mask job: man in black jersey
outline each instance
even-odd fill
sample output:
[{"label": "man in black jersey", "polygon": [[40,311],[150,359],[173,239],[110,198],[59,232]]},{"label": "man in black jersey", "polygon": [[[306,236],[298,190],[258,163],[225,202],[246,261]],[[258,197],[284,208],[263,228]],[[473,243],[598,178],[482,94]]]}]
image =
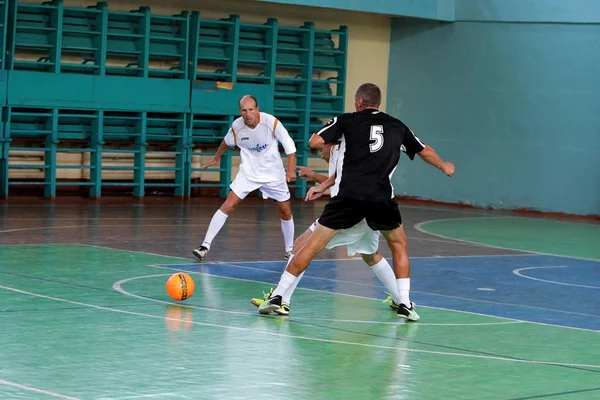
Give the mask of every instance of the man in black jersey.
[{"label": "man in black jersey", "polygon": [[[282,294],[308,266],[313,257],[324,248],[340,229],[349,229],[364,219],[372,230],[379,230],[384,237],[392,253],[394,271],[402,303],[397,311],[398,317],[417,322],[419,317],[409,297],[410,285],[410,262],[406,248],[407,240],[390,180],[398,164],[401,152],[405,152],[412,161],[417,153],[423,160],[439,169],[448,176],[453,176],[455,167],[452,163],[442,161],[433,148],[422,143],[403,122],[378,110],[381,103],[381,91],[375,84],[365,83],[358,88],[355,97],[356,112],[343,114],[336,117],[311,137],[309,144],[313,149],[341,139],[340,160],[342,167],[338,194],[329,201],[318,221],[318,225],[306,244],[298,251],[284,272],[278,285],[269,298],[259,308],[259,312],[266,313],[280,309]],[[318,187],[310,190],[307,197],[314,198],[322,194]]]}]

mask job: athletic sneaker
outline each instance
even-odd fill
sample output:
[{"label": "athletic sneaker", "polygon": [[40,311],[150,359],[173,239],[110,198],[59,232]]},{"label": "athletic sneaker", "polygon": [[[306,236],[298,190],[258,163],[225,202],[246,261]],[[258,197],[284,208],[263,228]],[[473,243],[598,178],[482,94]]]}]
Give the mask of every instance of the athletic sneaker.
[{"label": "athletic sneaker", "polygon": [[272,312],[276,312],[282,308],[282,296],[278,295],[274,296],[270,296],[268,299],[264,300],[262,304],[260,304],[259,309],[259,313],[264,314],[268,314]]},{"label": "athletic sneaker", "polygon": [[195,256],[201,260],[203,260],[209,251],[208,247],[202,246],[198,248],[193,250],[192,252]]},{"label": "athletic sneaker", "polygon": [[274,312],[280,315],[288,315],[290,314],[291,304],[282,301],[281,306],[282,307],[278,310],[274,310]]},{"label": "athletic sneaker", "polygon": [[398,309],[397,312],[398,317],[401,318],[407,319],[409,321],[419,321],[420,317],[417,313],[415,309],[415,303],[411,301],[411,307],[409,308],[404,304],[400,304]]},{"label": "athletic sneaker", "polygon": [[393,301],[393,296],[387,292],[388,296],[384,301],[383,299],[383,303],[387,303],[390,308],[395,311],[397,311],[399,307],[400,306]]},{"label": "athletic sneaker", "polygon": [[[282,301],[281,308],[278,310],[274,310],[274,312],[280,315],[289,315],[291,307],[291,304]],[[266,301],[272,292],[273,290],[272,288],[270,293],[265,293],[265,295],[263,299],[257,298],[253,298],[251,299],[251,303],[257,307],[258,307]]]},{"label": "athletic sneaker", "polygon": [[291,258],[292,253],[293,252],[289,251],[285,253],[284,258],[286,261],[289,260],[290,256]]},{"label": "athletic sneaker", "polygon": [[260,305],[270,297],[273,291],[273,288],[270,288],[269,292],[265,293],[264,291],[263,294],[263,298],[253,298],[250,300],[251,304],[255,305],[256,307],[260,307]]}]

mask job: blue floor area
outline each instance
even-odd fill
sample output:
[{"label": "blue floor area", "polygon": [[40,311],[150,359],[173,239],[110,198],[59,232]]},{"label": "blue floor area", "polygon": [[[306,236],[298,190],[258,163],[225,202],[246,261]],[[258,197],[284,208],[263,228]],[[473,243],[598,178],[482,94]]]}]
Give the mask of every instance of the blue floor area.
[{"label": "blue floor area", "polygon": [[[411,299],[421,306],[435,307],[548,324],[595,330],[600,330],[600,262],[547,255],[511,255],[503,256],[416,258],[411,259]],[[309,267],[298,287],[378,299],[384,299],[386,295],[383,287],[368,267],[360,260],[316,260]],[[285,266],[283,262],[215,263],[162,265],[167,268],[263,282],[276,285]],[[262,293],[248,294],[257,297]]]}]

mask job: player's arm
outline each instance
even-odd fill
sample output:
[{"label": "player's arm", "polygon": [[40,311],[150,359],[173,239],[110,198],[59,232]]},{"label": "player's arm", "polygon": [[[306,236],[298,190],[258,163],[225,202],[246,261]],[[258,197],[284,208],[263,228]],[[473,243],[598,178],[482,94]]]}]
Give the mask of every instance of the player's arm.
[{"label": "player's arm", "polygon": [[310,188],[305,198],[305,201],[309,201],[314,200],[320,197],[324,194],[326,190],[333,186],[335,183],[336,177],[336,173],[330,176],[323,182],[320,185]]},{"label": "player's arm", "polygon": [[279,121],[275,128],[275,137],[283,146],[284,150],[288,157],[288,165],[286,177],[288,183],[295,179],[296,175],[295,171],[296,169],[296,153],[297,149],[293,140],[289,134],[286,128]]},{"label": "player's arm", "polygon": [[217,151],[214,157],[203,166],[202,170],[204,171],[208,168],[218,163],[223,154],[229,149],[230,145],[226,143],[228,142],[224,139],[219,146]]},{"label": "player's arm", "polygon": [[418,154],[420,158],[429,164],[434,166],[446,174],[446,175],[451,177],[454,173],[455,168],[453,164],[442,160],[434,149],[430,146],[423,143],[410,129],[406,128],[406,132],[402,146],[402,149],[408,156],[413,161],[415,154]]},{"label": "player's arm", "polygon": [[301,166],[297,166],[298,174],[301,178],[312,180],[316,181],[318,183],[322,183],[327,180],[328,176],[327,175],[319,174],[307,167]]},{"label": "player's arm", "polygon": [[314,133],[309,140],[309,147],[313,149],[318,149],[322,148],[325,144],[324,140],[321,136],[316,133]]},{"label": "player's arm", "polygon": [[287,182],[292,182],[290,181],[295,180],[296,176],[295,170],[296,168],[296,154],[294,153],[290,153],[292,154],[288,154],[288,167],[286,176]]},{"label": "player's arm", "polygon": [[319,187],[324,191],[328,189],[334,185],[335,183],[336,178],[336,174],[334,174],[330,176],[317,187]]},{"label": "player's arm", "polygon": [[445,174],[450,177],[454,174],[455,166],[449,162],[445,162],[441,159],[437,153],[431,146],[425,145],[424,149],[418,153],[419,157],[426,162],[442,171]]},{"label": "player's arm", "polygon": [[320,149],[326,144],[340,139],[342,135],[342,131],[341,127],[343,116],[339,115],[341,116],[335,117],[331,120],[317,132],[313,134],[309,140],[309,146],[314,149]]}]

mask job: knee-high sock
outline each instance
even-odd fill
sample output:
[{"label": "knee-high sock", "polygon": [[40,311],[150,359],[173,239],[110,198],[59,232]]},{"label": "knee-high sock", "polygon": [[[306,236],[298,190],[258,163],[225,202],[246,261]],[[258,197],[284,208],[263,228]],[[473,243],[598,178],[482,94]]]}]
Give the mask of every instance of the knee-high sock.
[{"label": "knee-high sock", "polygon": [[382,258],[379,262],[371,267],[373,271],[377,277],[387,290],[392,296],[394,303],[399,304],[401,303],[400,295],[399,295],[397,283],[396,278],[391,266],[385,258]]},{"label": "knee-high sock", "polygon": [[397,279],[397,286],[400,298],[401,303],[406,305],[407,307],[411,307],[410,296],[409,298],[410,286],[410,278],[404,278],[400,279]]},{"label": "knee-high sock", "polygon": [[[293,281],[282,296],[282,301],[286,303],[290,303],[291,299],[292,296],[299,282],[302,278],[304,274],[304,270],[299,276],[295,277],[294,282]],[[294,256],[292,255],[291,255],[288,261],[288,266]]]},{"label": "knee-high sock", "polygon": [[293,247],[294,237],[294,222],[292,217],[290,220],[286,221],[282,219],[281,222],[281,227],[284,239],[285,247],[286,252],[292,251]]},{"label": "knee-high sock", "polygon": [[215,212],[212,218],[207,231],[204,241],[202,245],[210,250],[211,243],[215,236],[217,235],[224,225],[228,217],[228,215],[224,213],[220,209]]}]

